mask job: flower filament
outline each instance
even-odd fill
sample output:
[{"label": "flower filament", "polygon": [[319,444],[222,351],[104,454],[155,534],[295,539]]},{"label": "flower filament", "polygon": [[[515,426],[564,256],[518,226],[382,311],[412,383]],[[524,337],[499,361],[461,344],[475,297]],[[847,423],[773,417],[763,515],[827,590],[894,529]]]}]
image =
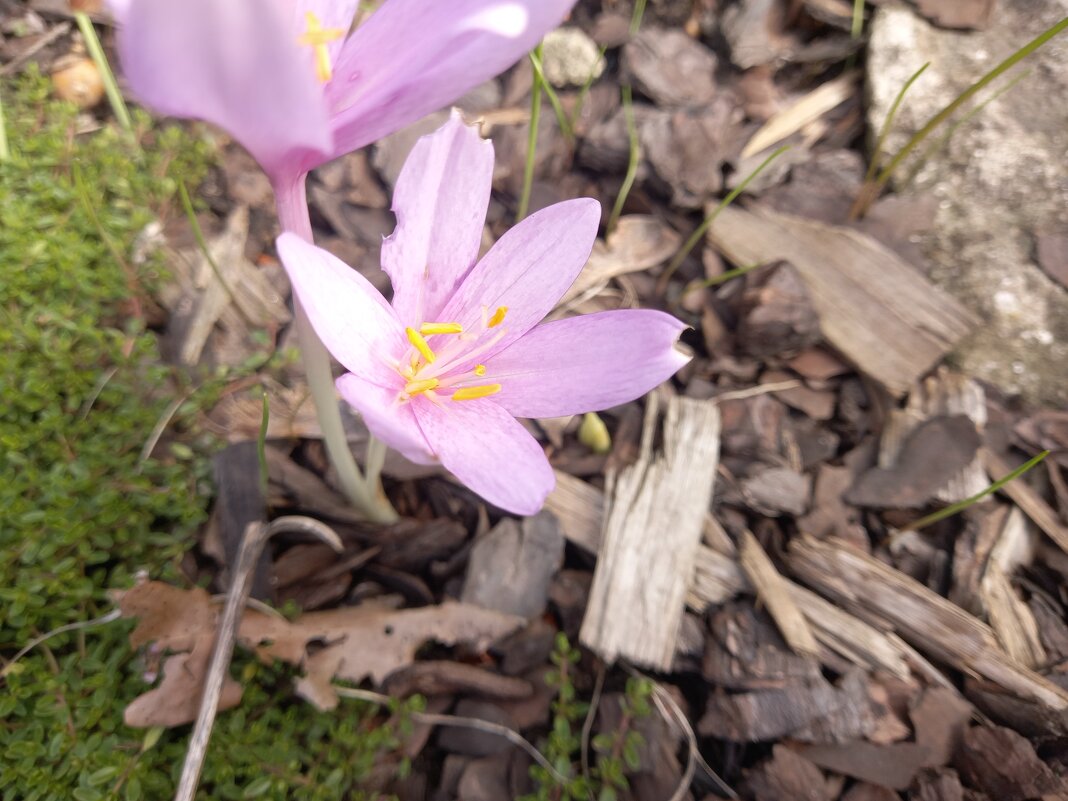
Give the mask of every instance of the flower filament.
[{"label": "flower filament", "polygon": [[320,82],[325,83],[332,79],[332,67],[329,50],[327,46],[330,42],[342,38],[346,32],[339,28],[323,28],[321,22],[315,13],[311,11],[305,12],[306,31],[298,39],[299,44],[313,47],[315,55],[316,73]]},{"label": "flower filament", "polygon": [[[405,380],[404,388],[398,395],[397,402],[406,402],[420,394],[436,404],[444,400],[460,401],[484,398],[498,393],[503,389],[500,383],[470,384],[472,379],[487,376],[487,365],[479,363],[461,373],[449,375],[461,362],[467,364],[497,344],[506,333],[506,329],[500,329],[491,336],[485,337],[490,329],[499,327],[507,315],[508,307],[500,306],[491,316],[484,307],[482,317],[482,331],[475,333],[466,332],[461,324],[454,322],[423,322],[417,328],[405,327],[405,335],[412,348],[395,368]],[[453,337],[435,351],[426,338],[432,336]],[[442,394],[442,390],[451,390],[450,394]]]}]

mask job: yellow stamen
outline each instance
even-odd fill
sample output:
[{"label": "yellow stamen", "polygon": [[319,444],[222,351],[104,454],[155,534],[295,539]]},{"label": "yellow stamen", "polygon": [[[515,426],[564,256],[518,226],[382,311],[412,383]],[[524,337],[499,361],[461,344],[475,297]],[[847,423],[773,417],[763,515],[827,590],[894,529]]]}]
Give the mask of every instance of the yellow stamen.
[{"label": "yellow stamen", "polygon": [[440,383],[438,379],[426,379],[424,380],[413,380],[408,382],[405,387],[405,392],[410,395],[414,395],[431,390],[435,389]]},{"label": "yellow stamen", "polygon": [[339,28],[323,28],[319,19],[313,12],[309,11],[305,14],[307,28],[305,33],[298,38],[299,44],[311,46],[315,50],[316,72],[319,81],[325,83],[332,78],[332,68],[329,51],[327,44],[344,36],[346,32]]},{"label": "yellow stamen", "polygon": [[508,311],[508,306],[499,306],[487,322],[487,327],[492,328],[503,322]]},{"label": "yellow stamen", "polygon": [[493,395],[499,393],[502,388],[501,384],[492,384],[461,388],[456,390],[451,396],[451,399],[455,401],[477,399]]},{"label": "yellow stamen", "polygon": [[436,360],[436,356],[422,335],[411,327],[407,327],[405,330],[408,340],[419,352],[425,358],[428,363],[432,363]]},{"label": "yellow stamen", "polygon": [[473,371],[477,376],[484,376],[488,370],[484,364],[477,364]]},{"label": "yellow stamen", "polygon": [[463,333],[463,326],[457,323],[423,323],[420,327],[419,331],[424,336],[448,334],[459,334]]}]

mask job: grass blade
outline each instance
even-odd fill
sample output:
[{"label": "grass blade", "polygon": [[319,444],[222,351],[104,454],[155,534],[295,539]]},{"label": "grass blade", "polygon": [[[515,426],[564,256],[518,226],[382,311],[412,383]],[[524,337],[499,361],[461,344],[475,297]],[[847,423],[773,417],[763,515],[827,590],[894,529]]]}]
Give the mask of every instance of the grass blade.
[{"label": "grass blade", "polygon": [[3,108],[2,95],[0,95],[0,162],[6,161],[10,159],[10,152],[7,137],[6,129],[3,112]]},{"label": "grass blade", "polygon": [[912,182],[922,167],[934,153],[947,143],[958,129],[981,112],[984,108],[1004,95],[1030,74],[1031,70],[1025,70],[1005,86],[970,110],[959,119],[953,122],[941,136],[929,143],[916,159],[904,181],[907,185]]},{"label": "grass blade", "polygon": [[99,73],[104,84],[106,94],[113,112],[121,127],[127,131],[132,131],[133,127],[130,115],[116,81],[91,20],[88,15],[83,12],[75,12],[75,18],[91,58]]},{"label": "grass blade", "polygon": [[569,118],[569,125],[572,132],[573,133],[585,102],[593,83],[598,78],[598,66],[602,63],[607,51],[607,46],[602,45],[599,50],[598,57],[591,68],[578,94],[573,111]]},{"label": "grass blade", "polygon": [[531,52],[528,56],[537,76],[541,80],[541,85],[553,108],[561,131],[569,143],[574,143],[574,136],[570,121],[554,88],[545,76],[539,49]]},{"label": "grass blade", "polygon": [[854,205],[853,216],[862,215],[886,185],[894,172],[905,158],[936,129],[973,96],[1001,75],[1068,28],[1068,16],[1058,22],[1017,50],[971,85],[930,119],[920,130],[916,132],[881,171],[874,183],[864,189]]},{"label": "grass blade", "polygon": [[640,29],[644,14],[647,0],[637,0],[632,16],[629,32],[631,37],[636,36]]},{"label": "grass blade", "polygon": [[1037,455],[975,495],[911,522],[898,531],[903,532],[916,530],[930,525],[960,512],[1024,474],[1040,463],[1050,454],[1050,450],[1045,450]]},{"label": "grass blade", "polygon": [[862,33],[865,5],[865,0],[854,0],[852,20],[851,23],[851,38],[856,39],[860,38]]},{"label": "grass blade", "polygon": [[907,92],[912,85],[930,65],[930,62],[926,62],[906,81],[897,94],[883,122],[873,149],[871,160],[863,182],[870,183],[874,177],[882,154],[882,148],[901,104]]},{"label": "grass blade", "polygon": [[686,241],[673,258],[658,282],[659,287],[665,287],[668,280],[698,243],[705,234],[718,215],[734,201],[761,172],[783,153],[790,149],[790,145],[783,145],[773,152],[718,204],[715,210],[708,216],[704,220]]},{"label": "grass blade", "polygon": [[754,263],[730,270],[726,271],[720,275],[698,281],[694,281],[685,288],[682,294],[685,296],[694,291],[701,289],[719,285],[736,278],[741,277],[758,268],[764,266],[768,262],[754,262]]},{"label": "grass blade", "polygon": [[628,165],[622,184],[606,226],[606,232],[611,233],[615,228],[635,179],[640,158],[640,145],[634,118],[631,86],[626,85],[622,87],[622,100],[630,146]]},{"label": "grass blade", "polygon": [[[532,188],[541,106],[542,90],[544,83],[540,72],[535,70],[533,81],[529,130],[523,184],[518,206],[516,219],[517,223],[526,217],[529,208],[529,204]],[[532,51],[539,61],[542,54],[542,49],[540,44]]]}]

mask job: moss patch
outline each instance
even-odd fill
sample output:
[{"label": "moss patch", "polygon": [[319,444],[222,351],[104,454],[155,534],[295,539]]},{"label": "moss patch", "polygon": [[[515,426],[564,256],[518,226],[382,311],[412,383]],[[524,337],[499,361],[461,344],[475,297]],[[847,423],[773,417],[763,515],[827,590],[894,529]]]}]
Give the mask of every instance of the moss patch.
[{"label": "moss patch", "polygon": [[[79,135],[75,109],[48,99],[48,81],[33,75],[2,88],[12,158],[0,167],[0,461],[0,651],[7,659],[34,637],[68,623],[90,620],[110,610],[106,589],[130,585],[137,570],[177,582],[176,560],[188,549],[207,506],[206,461],[184,446],[143,461],[141,451],[167,406],[182,388],[182,377],[159,361],[155,336],[146,329],[142,312],[163,276],[160,263],[136,258],[138,239],[147,225],[175,207],[175,175],[194,185],[209,163],[205,148],[176,127],[156,129],[142,116],[132,137],[110,128]],[[122,708],[146,687],[126,639],[128,624],[112,623],[94,629],[58,635],[11,667],[0,691],[0,798],[11,801],[170,798],[185,750],[188,729],[147,734],[122,725]],[[323,715],[293,697],[289,674],[245,660],[236,665],[247,691],[240,707],[219,716],[199,798],[350,799],[382,750],[396,747],[395,733],[357,705]],[[188,423],[181,409],[172,425]]]}]

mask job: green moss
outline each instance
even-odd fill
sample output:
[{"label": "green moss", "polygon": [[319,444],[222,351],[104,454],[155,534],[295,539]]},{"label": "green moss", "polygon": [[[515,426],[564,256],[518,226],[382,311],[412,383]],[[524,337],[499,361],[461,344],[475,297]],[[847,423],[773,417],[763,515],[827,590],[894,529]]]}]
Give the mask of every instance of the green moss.
[{"label": "green moss", "polygon": [[[140,453],[165,409],[188,380],[160,363],[156,341],[137,313],[163,278],[159,261],[134,259],[138,238],[147,225],[175,208],[175,175],[193,187],[208,167],[206,148],[176,127],[157,129],[140,115],[133,139],[111,128],[79,135],[75,109],[48,99],[49,82],[32,73],[17,84],[1,86],[12,158],[0,164],[0,534],[0,652],[7,658],[32,638],[65,624],[92,619],[109,610],[107,588],[129,586],[136,571],[178,582],[177,560],[189,547],[207,506],[206,459],[184,449],[157,448],[157,457],[142,462]],[[188,728],[165,732],[145,750],[145,732],[123,726],[122,708],[146,688],[127,642],[127,622],[57,636],[19,660],[0,685],[0,795],[4,801],[170,798],[185,751]],[[323,715],[293,696],[291,677],[281,668],[265,668],[246,659],[235,666],[246,689],[241,706],[219,716],[199,798],[332,799],[351,797],[382,749],[395,747],[395,732],[355,704]],[[171,427],[189,426],[197,409],[195,402],[184,404]]]}]

